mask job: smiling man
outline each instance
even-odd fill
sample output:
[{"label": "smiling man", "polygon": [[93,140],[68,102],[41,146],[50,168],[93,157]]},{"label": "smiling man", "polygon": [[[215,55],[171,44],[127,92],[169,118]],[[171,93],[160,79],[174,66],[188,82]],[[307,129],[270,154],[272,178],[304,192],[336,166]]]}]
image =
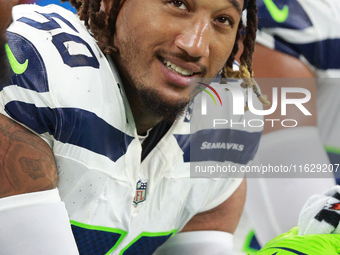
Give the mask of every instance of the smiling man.
[{"label": "smiling man", "polygon": [[[144,113],[137,119],[137,129],[139,119],[143,121],[147,120],[151,123],[145,126],[143,132],[155,125],[164,117],[173,121],[181,110],[187,105],[190,99],[190,79],[195,78],[208,78],[215,77],[224,65],[233,48],[241,13],[240,2],[217,1],[213,2],[197,1],[186,2],[182,1],[151,1],[147,3],[139,1],[127,1],[122,8],[116,24],[117,30],[114,38],[115,44],[120,53],[115,58],[121,74],[124,84],[130,84],[126,89],[129,102],[133,105],[132,109],[138,109],[140,114],[141,106]],[[162,13],[162,15],[154,15],[154,13]],[[135,17],[129,21],[130,16]]]},{"label": "smiling man", "polygon": [[[256,4],[254,0],[193,0],[183,1],[153,0],[95,1],[69,1],[77,8],[79,17],[58,6],[40,7],[36,5],[27,5],[15,8],[13,25],[8,29],[9,49],[17,63],[27,65],[23,72],[18,72],[0,93],[0,134],[3,142],[0,148],[0,172],[4,185],[0,185],[0,224],[4,230],[0,234],[0,243],[5,245],[0,254],[154,254],[227,254],[232,252],[232,234],[236,227],[244,204],[245,182],[242,178],[190,178],[190,160],[187,156],[191,136],[188,105],[190,100],[190,80],[194,78],[213,78],[220,73],[223,78],[235,73],[232,69],[242,28],[241,13],[247,7],[247,28],[239,75],[244,78],[250,77],[256,27]],[[261,134],[226,128],[224,133],[206,129],[208,139],[216,138],[216,134],[229,134],[219,138],[237,144],[246,143],[247,148],[256,148]],[[222,164],[238,166],[250,162],[255,152],[223,150]],[[202,153],[201,162],[213,162],[206,153]],[[9,117],[22,124],[37,135],[12,122]],[[174,234],[171,243],[155,250]],[[20,225],[20,232],[15,231]]]},{"label": "smiling man", "polygon": [[[116,24],[117,28],[114,38],[115,45],[121,54],[114,55],[114,59],[120,72],[125,88],[135,119],[139,133],[143,133],[148,129],[154,126],[163,119],[173,122],[190,100],[190,79],[195,78],[207,78],[215,77],[222,69],[233,48],[241,16],[241,2],[233,1],[221,1],[212,3],[201,1],[150,1],[146,3],[138,1],[127,1],[122,8]],[[162,15],[154,15],[154,13],[162,13]],[[130,16],[135,17],[129,21]]]}]

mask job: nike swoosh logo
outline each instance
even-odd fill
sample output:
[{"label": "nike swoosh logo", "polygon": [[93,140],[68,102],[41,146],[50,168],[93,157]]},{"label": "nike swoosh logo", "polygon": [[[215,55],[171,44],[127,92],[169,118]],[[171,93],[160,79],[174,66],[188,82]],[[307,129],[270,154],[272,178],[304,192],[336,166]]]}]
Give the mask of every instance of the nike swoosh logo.
[{"label": "nike swoosh logo", "polygon": [[18,62],[12,51],[8,45],[9,44],[5,44],[5,47],[8,58],[12,69],[14,73],[18,75],[23,74],[26,70],[28,66],[28,59],[22,64]]},{"label": "nike swoosh logo", "polygon": [[283,5],[285,6],[281,9],[278,8],[273,1],[274,0],[263,0],[263,1],[267,8],[270,14],[275,21],[279,23],[282,23],[286,21],[288,17],[289,13],[289,9],[288,5]]},{"label": "nike swoosh logo", "polygon": [[[288,251],[294,254],[299,255],[308,255],[308,254],[295,250],[290,248],[284,247],[271,247],[268,249],[278,249]],[[275,252],[274,254],[271,255],[275,255],[279,252]]]}]

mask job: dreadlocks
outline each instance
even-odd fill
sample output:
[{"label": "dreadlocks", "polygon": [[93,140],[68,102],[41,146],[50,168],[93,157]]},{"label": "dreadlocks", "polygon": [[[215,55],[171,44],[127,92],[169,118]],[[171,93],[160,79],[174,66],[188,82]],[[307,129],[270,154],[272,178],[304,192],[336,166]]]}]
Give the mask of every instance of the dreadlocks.
[{"label": "dreadlocks", "polygon": [[84,21],[86,26],[90,29],[97,41],[99,46],[104,53],[110,55],[117,52],[119,50],[113,46],[113,36],[115,33],[115,26],[118,14],[125,1],[126,0],[113,0],[111,8],[107,17],[106,13],[102,10],[100,10],[102,0],[60,0],[63,2],[68,2],[76,8],[78,14],[80,19]]},{"label": "dreadlocks", "polygon": [[[245,30],[245,36],[243,40],[243,52],[240,57],[240,71],[233,71],[233,65],[235,57],[238,52],[239,48],[238,44],[240,39],[243,28],[243,24],[240,20],[236,37],[235,43],[231,54],[225,65],[221,74],[222,78],[242,78],[244,82],[240,85],[244,88],[251,87],[256,95],[259,99],[263,105],[269,105],[270,103],[259,91],[258,85],[255,82],[253,78],[252,63],[252,55],[254,51],[257,27],[257,9],[256,0],[249,0],[247,8],[247,24]],[[246,105],[245,110],[249,109]]]},{"label": "dreadlocks", "polygon": [[[120,10],[126,0],[112,0],[112,4],[107,17],[106,13],[99,8],[103,0],[60,0],[63,2],[69,1],[76,9],[80,19],[84,21],[86,26],[90,29],[97,41],[99,46],[104,53],[110,55],[118,52],[118,48],[114,47],[113,38],[115,31],[117,17]],[[269,103],[259,92],[256,84],[252,78],[253,77],[252,66],[252,55],[254,51],[255,42],[257,27],[257,9],[256,0],[249,0],[246,10],[247,10],[247,24],[245,30],[245,36],[243,41],[244,49],[240,59],[240,71],[233,71],[233,65],[235,57],[239,50],[238,43],[240,39],[243,28],[243,24],[241,19],[238,28],[235,43],[232,52],[227,61],[222,71],[221,76],[222,78],[231,77],[243,79],[242,87],[252,87],[254,92],[265,106]]]},{"label": "dreadlocks", "polygon": [[[104,12],[100,8],[102,0],[60,0],[63,2],[69,1],[76,9],[80,19],[84,21],[86,26],[91,30],[97,40],[100,47],[105,53],[111,54],[118,51],[113,46],[113,36],[115,32],[115,26],[118,14],[121,8],[126,0],[112,0],[112,6],[109,12],[108,18]],[[252,73],[251,65],[252,61],[252,54],[254,50],[255,41],[257,26],[257,11],[256,0],[249,0],[247,8],[247,18],[246,35],[243,42],[244,46],[244,50],[241,56],[241,65],[247,66],[250,74]],[[240,21],[233,50],[224,68],[223,77],[228,75],[227,67],[232,68],[235,57],[239,49],[238,42],[241,37],[241,32],[243,28],[242,20]]]}]

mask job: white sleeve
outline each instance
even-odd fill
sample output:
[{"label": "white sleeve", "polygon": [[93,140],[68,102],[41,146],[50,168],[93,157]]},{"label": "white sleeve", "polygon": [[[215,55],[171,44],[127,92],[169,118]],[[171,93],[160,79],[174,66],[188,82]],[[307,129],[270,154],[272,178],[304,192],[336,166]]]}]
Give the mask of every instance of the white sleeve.
[{"label": "white sleeve", "polygon": [[0,199],[0,242],[1,246],[0,251],[0,255],[23,255],[21,254],[30,255],[44,254],[63,255],[75,255],[79,254],[77,248],[72,232],[66,209],[64,204],[60,199],[58,189],[43,191],[24,194],[7,197]]},{"label": "white sleeve", "polygon": [[[286,175],[287,178],[248,178],[248,187],[247,198],[245,207],[249,217],[254,225],[256,232],[256,236],[262,245],[278,235],[287,231],[291,228],[297,225],[300,212],[305,202],[312,194],[321,193],[335,184],[333,173],[327,173],[321,178],[314,178],[312,172],[309,178],[294,178],[297,174],[291,173]],[[255,164],[287,165],[322,164],[329,164],[328,158],[324,150],[316,127],[301,127],[297,128],[277,131],[264,135],[260,143],[258,153],[255,158]]]}]

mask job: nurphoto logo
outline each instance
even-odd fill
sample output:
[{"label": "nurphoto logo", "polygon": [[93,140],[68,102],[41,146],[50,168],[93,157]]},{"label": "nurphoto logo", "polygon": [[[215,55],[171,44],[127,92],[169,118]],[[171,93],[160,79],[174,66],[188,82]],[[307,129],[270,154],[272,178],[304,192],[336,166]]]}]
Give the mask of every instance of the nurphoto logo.
[{"label": "nurphoto logo", "polygon": [[[207,93],[213,100],[216,106],[217,106],[216,100],[215,99],[211,92],[210,92],[206,89],[205,88],[201,88],[201,86],[200,85],[202,85],[208,88],[212,91],[214,92],[214,93],[217,97],[219,101],[221,106],[223,106],[222,103],[221,99],[219,95],[215,89],[211,86],[205,83],[201,82],[197,82],[199,85],[200,83],[199,87],[198,85],[197,88]],[[206,103],[205,106],[206,108]]]},{"label": "nurphoto logo", "polygon": [[[265,123],[269,123],[273,127],[280,123],[281,127],[292,128],[298,126],[298,119],[287,118],[288,109],[292,109],[301,113],[305,116],[312,116],[311,112],[307,108],[306,102],[307,104],[311,99],[311,93],[308,89],[297,86],[272,86],[271,92],[266,92],[271,94],[271,103],[270,107],[264,108],[259,102],[252,88],[244,88],[240,85],[243,81],[233,80],[227,84],[222,84],[216,81],[211,83],[199,80],[194,83],[199,92],[206,92],[201,94],[200,114],[203,116],[208,116],[208,113],[213,119],[213,128],[222,127],[222,125],[240,125],[252,127],[257,127],[264,126]],[[228,111],[234,116],[243,116],[247,113],[250,113],[254,116],[246,119],[248,120],[242,119],[240,123],[230,119],[216,118],[217,111]],[[278,113],[275,116],[281,115],[281,118],[270,119],[270,116],[274,113]],[[278,82],[277,80],[268,80],[266,85],[270,82],[272,85]],[[219,108],[214,108],[219,105]],[[213,100],[214,104],[210,100]]]},{"label": "nurphoto logo", "polygon": [[[233,101],[233,115],[244,115],[245,112],[244,107],[246,101],[250,112],[256,115],[263,116],[269,115],[275,112],[278,106],[278,88],[273,87],[272,96],[272,101],[271,108],[266,110],[260,109],[255,109],[251,88],[247,88],[248,92],[246,97],[244,94],[242,88],[231,85],[224,84],[220,84],[221,88],[227,89],[231,92]],[[287,114],[287,105],[294,105],[305,115],[312,115],[306,108],[303,104],[307,103],[311,98],[311,92],[304,88],[290,87],[281,87],[281,115],[284,116]],[[299,93],[304,95],[306,97],[297,99],[295,98],[288,98],[288,93]],[[207,103],[203,97],[201,111],[202,115],[206,115]],[[208,87],[211,89],[218,95],[216,91],[210,86]],[[212,98],[212,94],[205,90],[206,91]],[[221,98],[218,96],[219,100]],[[247,101],[245,100],[247,96]]]}]

